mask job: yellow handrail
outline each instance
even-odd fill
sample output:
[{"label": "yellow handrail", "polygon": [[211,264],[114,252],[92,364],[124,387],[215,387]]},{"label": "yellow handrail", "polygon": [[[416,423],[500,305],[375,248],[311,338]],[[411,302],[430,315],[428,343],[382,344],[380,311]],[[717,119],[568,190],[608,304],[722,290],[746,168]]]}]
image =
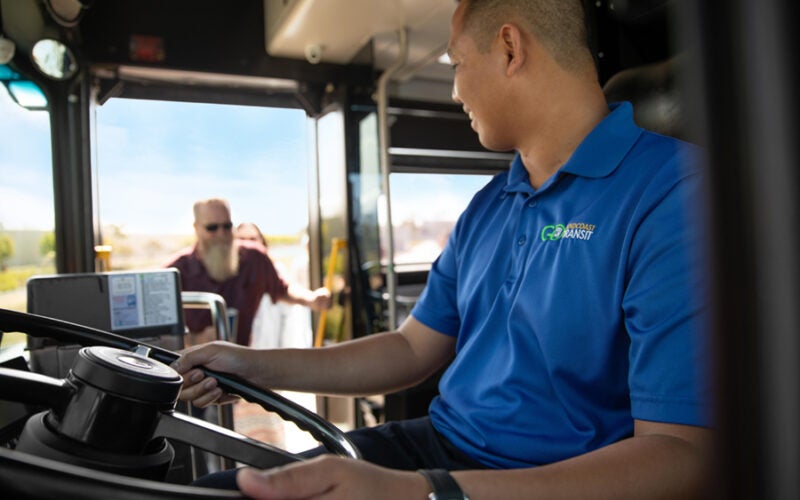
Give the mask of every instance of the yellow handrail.
[{"label": "yellow handrail", "polygon": [[[329,259],[327,273],[325,282],[325,286],[333,295],[333,281],[336,265],[339,250],[346,247],[346,240],[338,238],[332,238],[331,251]],[[316,347],[321,347],[323,342],[327,318],[327,310],[323,309],[320,313],[314,345]]]}]

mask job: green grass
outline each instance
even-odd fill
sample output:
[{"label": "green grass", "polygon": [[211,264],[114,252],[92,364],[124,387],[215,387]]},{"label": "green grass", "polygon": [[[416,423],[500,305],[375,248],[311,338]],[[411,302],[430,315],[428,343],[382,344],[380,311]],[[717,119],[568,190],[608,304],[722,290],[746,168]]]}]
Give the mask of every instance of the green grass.
[{"label": "green grass", "polygon": [[[24,291],[27,281],[31,276],[45,274],[53,274],[55,271],[53,266],[13,266],[0,273],[0,295],[0,307],[11,310],[20,311],[24,312],[26,309],[26,295]],[[8,346],[25,342],[26,335],[18,332],[5,332],[2,337],[0,348],[4,348]],[[13,293],[3,294],[6,292],[11,292],[21,290],[21,293]]]},{"label": "green grass", "polygon": [[55,272],[52,266],[43,268],[38,266],[17,266],[11,267],[0,273],[0,292],[10,291],[24,286],[29,278],[34,275],[41,274],[50,274]]},{"label": "green grass", "polygon": [[20,344],[26,342],[27,337],[24,333],[16,332],[5,332],[2,337],[2,341],[0,343],[0,348],[6,348],[11,346]]}]

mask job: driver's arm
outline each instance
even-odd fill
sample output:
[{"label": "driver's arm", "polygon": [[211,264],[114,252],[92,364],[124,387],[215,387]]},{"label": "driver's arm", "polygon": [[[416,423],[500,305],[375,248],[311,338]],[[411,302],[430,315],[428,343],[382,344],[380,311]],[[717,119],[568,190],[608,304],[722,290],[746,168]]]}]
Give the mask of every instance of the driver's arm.
[{"label": "driver's arm", "polygon": [[172,366],[184,376],[184,386],[180,398],[201,407],[220,400],[224,395],[214,379],[205,379],[201,371],[193,367],[203,365],[212,370],[236,375],[259,387],[277,390],[287,390],[342,395],[361,395],[391,392],[414,385],[433,373],[454,355],[455,339],[431,329],[410,316],[396,331],[372,335],[355,340],[321,348],[258,350],[223,342],[215,342],[187,348]]},{"label": "driver's arm", "polygon": [[[706,491],[712,446],[712,431],[706,428],[657,422],[635,421],[634,436],[583,455],[539,467],[504,470],[477,470],[455,471],[451,474],[471,500],[495,499],[556,500],[560,499],[613,500],[638,499],[692,499],[707,498]],[[424,500],[430,489],[420,474],[383,468],[369,463],[325,455],[315,459],[265,471],[241,469],[237,478],[238,486],[250,498],[263,500],[294,498],[324,498],[332,500],[358,498],[380,498],[384,500]]]},{"label": "driver's arm", "polygon": [[516,498],[557,500],[578,498],[585,499],[695,499],[706,498],[711,459],[713,430],[695,426],[634,420],[634,436],[582,455],[536,468],[500,471],[490,475],[483,471],[454,472],[453,475],[470,498]]}]

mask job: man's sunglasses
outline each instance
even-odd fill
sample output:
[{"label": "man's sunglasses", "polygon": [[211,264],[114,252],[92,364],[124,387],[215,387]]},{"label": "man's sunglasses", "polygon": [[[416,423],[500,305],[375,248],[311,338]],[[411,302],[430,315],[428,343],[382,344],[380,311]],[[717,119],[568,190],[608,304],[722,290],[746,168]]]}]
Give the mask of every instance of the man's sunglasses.
[{"label": "man's sunglasses", "polygon": [[221,227],[225,231],[230,231],[234,225],[230,222],[226,222],[224,223],[215,223],[204,225],[205,230],[209,232],[215,232]]}]

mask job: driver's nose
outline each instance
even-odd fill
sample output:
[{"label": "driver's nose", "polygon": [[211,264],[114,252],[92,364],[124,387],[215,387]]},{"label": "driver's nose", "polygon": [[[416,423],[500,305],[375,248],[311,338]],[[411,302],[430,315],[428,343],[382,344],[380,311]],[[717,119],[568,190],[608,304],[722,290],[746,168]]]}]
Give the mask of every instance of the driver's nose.
[{"label": "driver's nose", "polygon": [[453,82],[451,92],[451,97],[454,102],[458,104],[463,104],[463,101],[460,95],[459,84],[460,79],[460,75],[454,72],[453,78]]}]

